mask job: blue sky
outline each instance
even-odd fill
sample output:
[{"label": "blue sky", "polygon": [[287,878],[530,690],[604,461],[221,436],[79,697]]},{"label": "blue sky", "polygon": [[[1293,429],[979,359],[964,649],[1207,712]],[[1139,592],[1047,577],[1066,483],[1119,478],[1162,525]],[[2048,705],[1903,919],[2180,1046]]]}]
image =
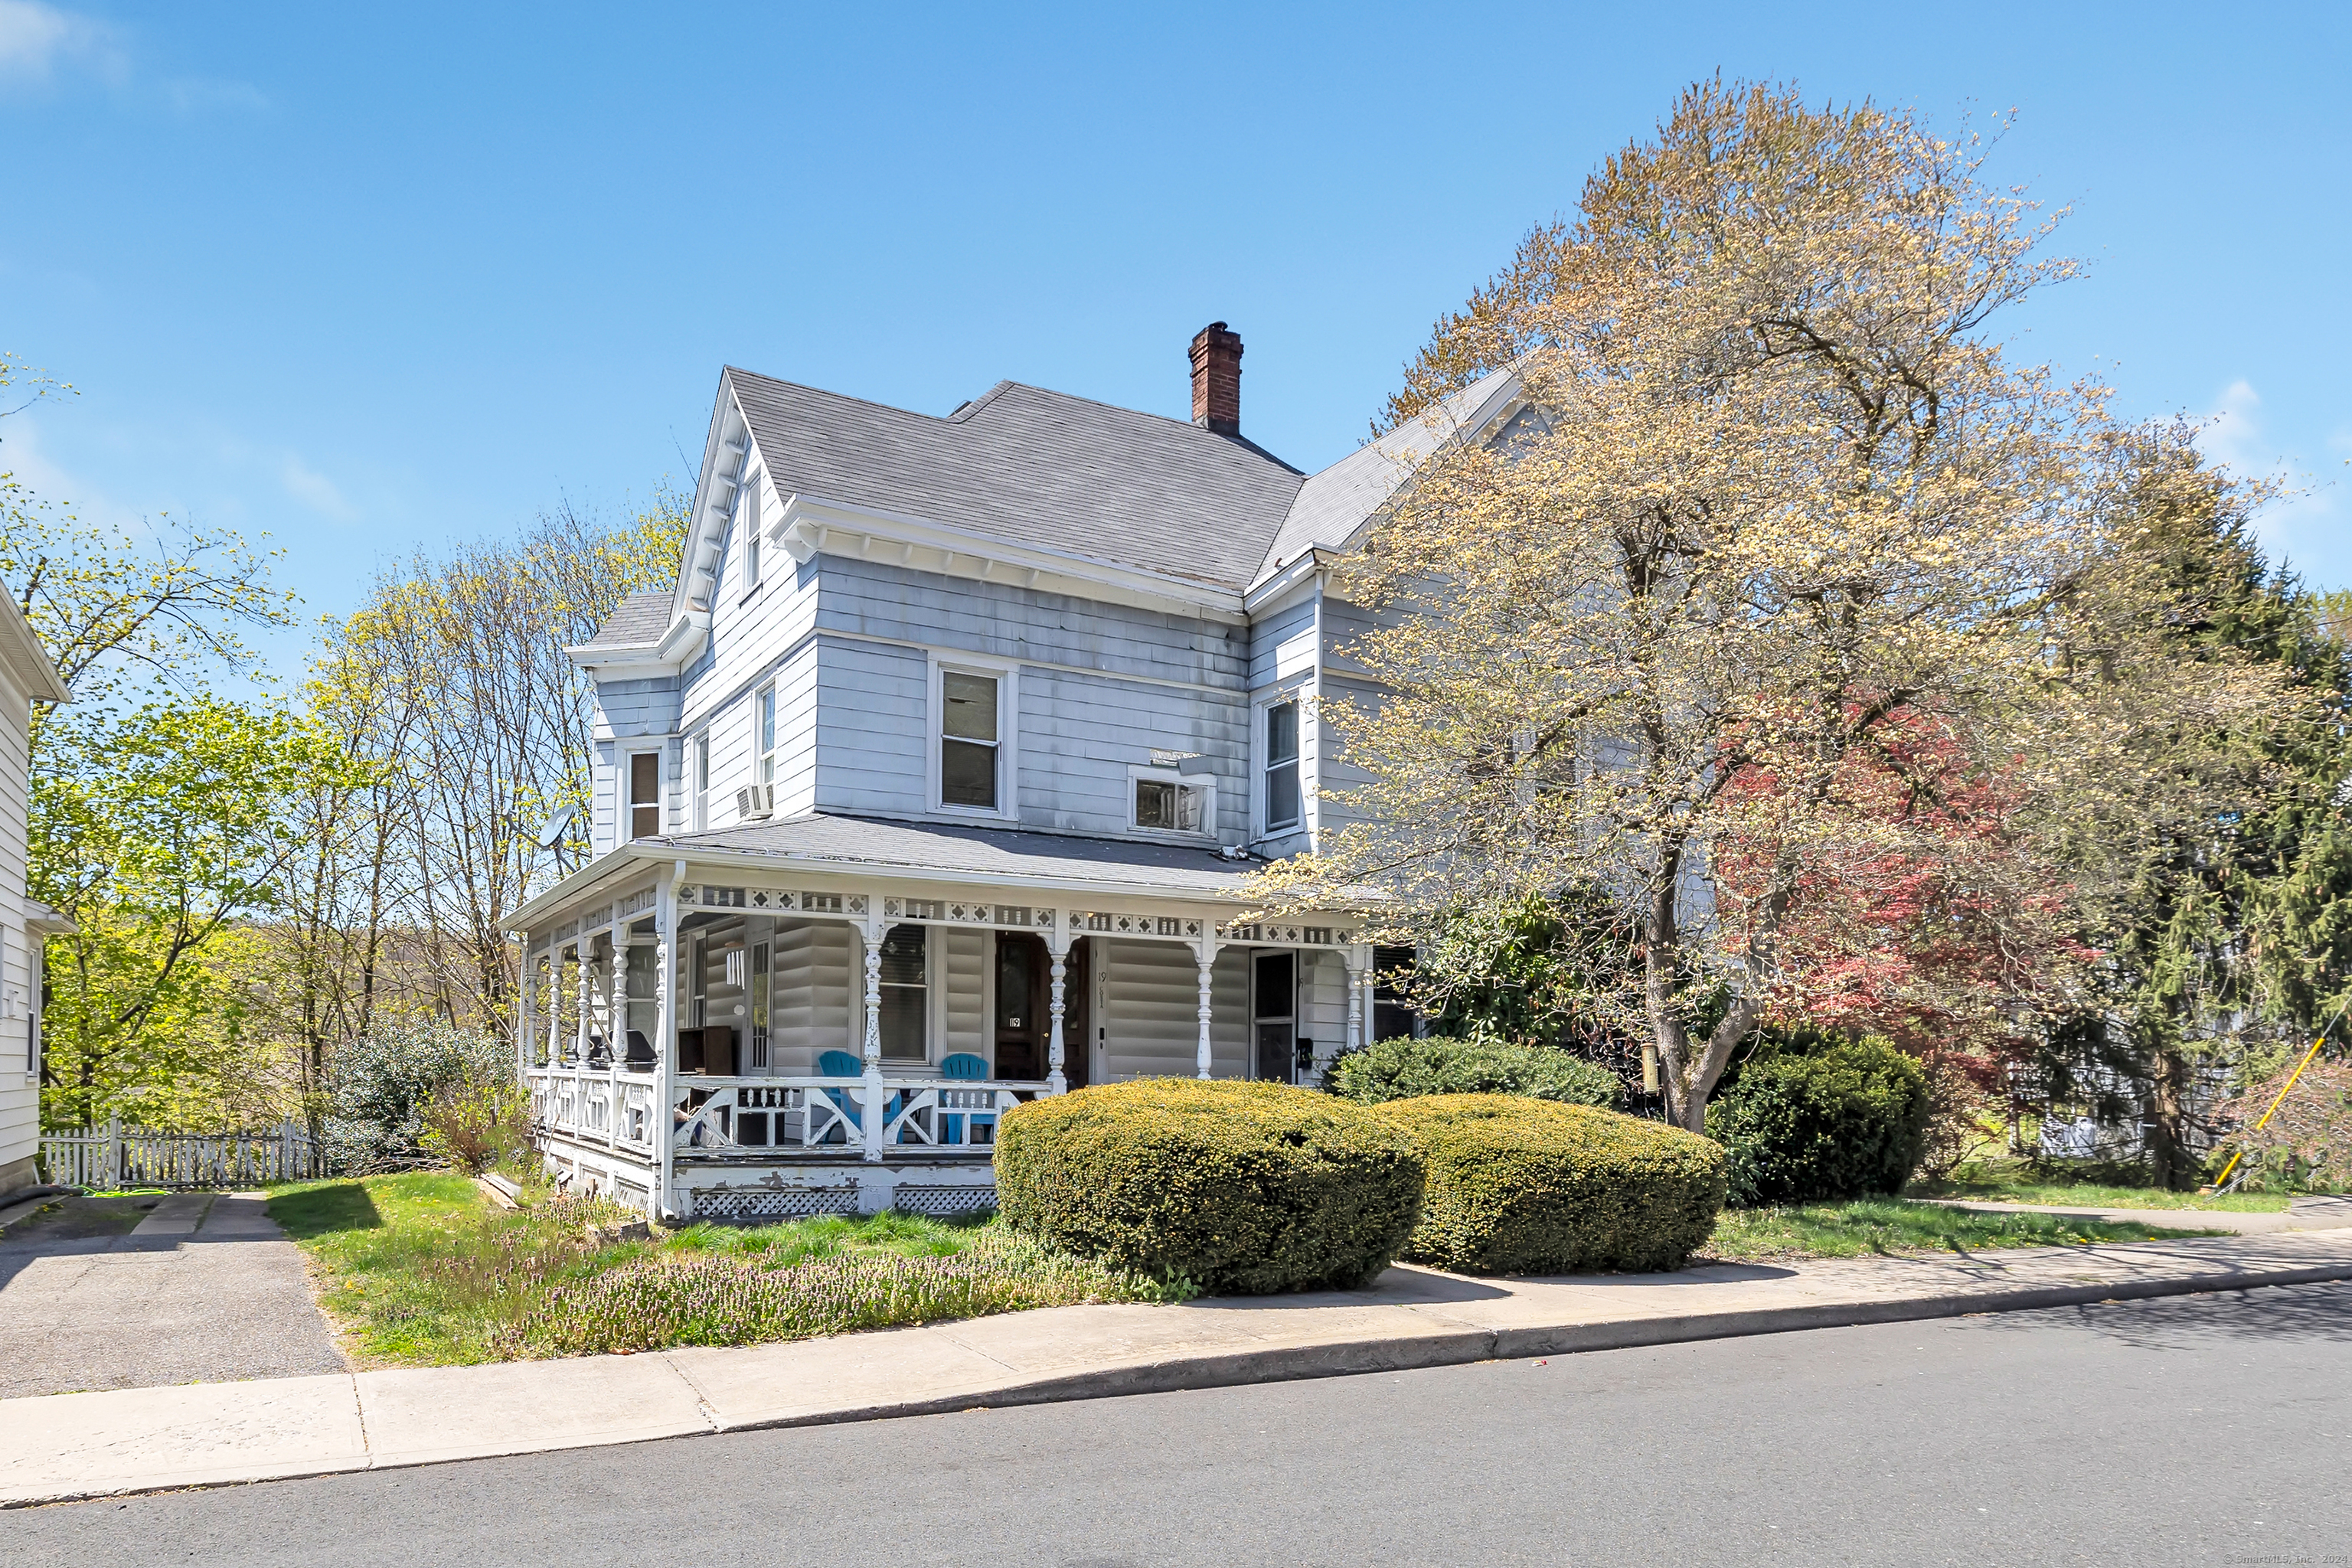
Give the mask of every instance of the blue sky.
[{"label": "blue sky", "polygon": [[[2092,271],[2030,308],[2024,353],[2112,378],[2126,413],[2216,416],[2210,448],[2254,472],[2282,469],[2316,488],[2265,519],[2266,536],[2320,585],[2352,585],[2352,320],[2345,307],[2352,190],[2347,7],[1987,5],[1890,13],[1883,6],[1072,7],[391,6],[0,0],[0,345],[79,385],[81,396],[0,424],[0,461],[47,496],[124,529],[163,512],[269,536],[311,615],[347,611],[385,557],[513,528],[560,499],[612,510],[688,466],[722,363],[939,414],[1006,376],[1184,417],[1187,338],[1214,318],[1245,337],[1244,431],[1310,470],[1349,450],[1435,317],[1502,262],[1527,226],[1570,206],[1595,163],[1654,123],[1683,83],[1709,73],[1797,79],[1814,97],[1914,102],[1948,126],[2016,110],[1993,171],[2073,214],[2059,241]],[[270,649],[287,674],[300,659],[292,639]]]}]

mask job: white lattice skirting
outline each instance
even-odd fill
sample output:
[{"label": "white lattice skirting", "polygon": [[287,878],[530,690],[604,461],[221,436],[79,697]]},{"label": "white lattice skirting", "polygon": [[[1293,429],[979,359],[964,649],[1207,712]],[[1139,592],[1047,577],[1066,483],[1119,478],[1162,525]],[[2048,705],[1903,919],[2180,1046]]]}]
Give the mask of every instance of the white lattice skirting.
[{"label": "white lattice skirting", "polygon": [[823,1188],[755,1189],[698,1191],[691,1195],[696,1217],[719,1219],[787,1219],[825,1215],[845,1215],[858,1213],[857,1190],[852,1186]]},{"label": "white lattice skirting", "polygon": [[906,1213],[941,1216],[992,1212],[999,1206],[993,1185],[919,1186],[900,1184],[894,1193],[894,1208]]}]

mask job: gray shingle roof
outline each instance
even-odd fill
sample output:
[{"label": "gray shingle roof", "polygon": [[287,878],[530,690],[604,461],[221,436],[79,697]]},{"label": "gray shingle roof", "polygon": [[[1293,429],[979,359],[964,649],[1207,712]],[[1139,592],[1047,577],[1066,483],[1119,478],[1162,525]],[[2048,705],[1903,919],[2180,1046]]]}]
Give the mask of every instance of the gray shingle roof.
[{"label": "gray shingle roof", "polygon": [[1410,421],[1307,479],[1298,490],[1255,575],[1265,575],[1315,546],[1335,551],[1346,545],[1360,525],[1381,507],[1409,475],[1416,462],[1426,458],[1459,426],[1476,430],[1517,387],[1514,374],[1507,371],[1493,373],[1450,395],[1434,409]]},{"label": "gray shingle roof", "polygon": [[667,588],[632,593],[621,602],[586,646],[593,647],[635,647],[657,644],[669,625],[674,592]]},{"label": "gray shingle roof", "polygon": [[1139,890],[1209,897],[1238,889],[1250,866],[1202,849],[1013,830],[815,815],[635,841],[635,847],[687,856],[702,849],[776,857],[780,860],[861,864],[908,868],[946,877],[969,873],[1061,881],[1128,884]]},{"label": "gray shingle roof", "polygon": [[1006,381],[945,418],[893,408],[730,368],[727,373],[777,491],[904,513],[999,539],[1237,589],[1250,584],[1302,482],[1302,475],[1244,439],[1216,435],[1187,423]]}]

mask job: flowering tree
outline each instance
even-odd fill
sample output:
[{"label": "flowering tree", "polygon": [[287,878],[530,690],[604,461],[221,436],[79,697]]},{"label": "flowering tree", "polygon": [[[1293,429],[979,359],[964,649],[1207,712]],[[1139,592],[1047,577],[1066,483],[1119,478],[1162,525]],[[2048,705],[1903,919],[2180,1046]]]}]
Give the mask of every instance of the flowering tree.
[{"label": "flowering tree", "polygon": [[[2014,795],[2021,826],[2085,809],[2152,702],[2177,711],[2252,712],[2261,697],[2228,666],[2182,672],[2149,645],[2153,606],[2121,543],[2133,524],[2118,476],[2130,448],[2105,419],[2101,393],[2009,363],[1987,323],[2071,266],[2034,256],[2042,231],[2021,198],[1984,186],[1974,145],[1937,140],[1905,111],[1808,109],[1792,90],[1712,84],[1686,91],[1654,142],[1619,152],[1587,184],[1576,220],[1531,235],[1511,268],[1440,327],[1391,410],[1440,425],[1412,479],[1376,520],[1341,589],[1381,616],[1351,652],[1384,689],[1378,702],[1323,705],[1368,783],[1353,794],[1360,822],[1328,837],[1322,854],[1263,873],[1257,892],[1275,906],[1380,888],[1397,911],[1497,904],[1564,885],[1611,887],[1631,906],[1642,957],[1629,1010],[1656,1051],[1669,1112],[1694,1131],[1731,1052],[1797,985],[1860,984],[1887,943],[1840,938],[1845,968],[1805,960],[1804,946],[1840,928],[1919,937],[1953,910],[2042,918],[2031,900],[1955,900],[1977,873],[2019,874],[1963,831],[1952,808],[1892,812],[1880,795],[1929,736],[1951,800]],[[1533,411],[1503,444],[1444,430],[1444,394],[1474,374],[1507,366]],[[1975,964],[1917,950],[1901,984]],[[1822,895],[1856,873],[1878,883],[1860,902]]]}]

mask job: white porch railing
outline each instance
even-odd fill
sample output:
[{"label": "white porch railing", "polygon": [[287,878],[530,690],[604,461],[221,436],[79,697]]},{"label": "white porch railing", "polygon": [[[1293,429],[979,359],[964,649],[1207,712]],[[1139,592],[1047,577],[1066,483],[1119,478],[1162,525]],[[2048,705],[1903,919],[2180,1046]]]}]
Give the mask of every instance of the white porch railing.
[{"label": "white porch railing", "polygon": [[655,1153],[657,1079],[652,1072],[554,1067],[529,1069],[526,1079],[533,1121],[541,1130],[579,1142],[649,1157]]},{"label": "white porch railing", "polygon": [[304,1127],[290,1121],[273,1130],[220,1134],[193,1134],[122,1127],[118,1121],[89,1132],[47,1132],[40,1140],[40,1163],[46,1180],[54,1184],[107,1188],[138,1187],[203,1188],[247,1186],[268,1182],[310,1179],[325,1174],[320,1152]]},{"label": "white porch railing", "polygon": [[[680,1079],[677,1087],[686,1118],[676,1129],[676,1149],[864,1153],[867,1081],[855,1078],[782,1077],[749,1079]],[[1044,1091],[1041,1084],[891,1078],[881,1083],[881,1146],[886,1152],[926,1149],[988,1151],[1003,1113]]]}]

